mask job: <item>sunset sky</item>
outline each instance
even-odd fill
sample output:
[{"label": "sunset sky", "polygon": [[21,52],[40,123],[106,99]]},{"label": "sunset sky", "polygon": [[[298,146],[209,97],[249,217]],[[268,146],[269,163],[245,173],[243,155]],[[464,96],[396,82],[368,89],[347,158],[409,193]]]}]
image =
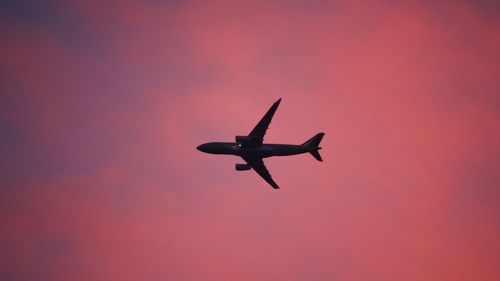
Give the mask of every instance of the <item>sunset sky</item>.
[{"label": "sunset sky", "polygon": [[[131,280],[275,281],[443,280],[500,281],[500,18],[499,1],[99,1],[6,1],[0,1],[0,281],[65,280]],[[273,190],[253,171],[236,172],[234,165],[244,161],[233,156],[207,155],[196,150],[196,145],[211,141],[233,141],[235,135],[247,135],[276,99],[283,98],[265,138],[265,142],[301,144],[318,132],[326,132],[321,151],[324,163],[307,154],[266,159],[266,165],[281,189]]]}]

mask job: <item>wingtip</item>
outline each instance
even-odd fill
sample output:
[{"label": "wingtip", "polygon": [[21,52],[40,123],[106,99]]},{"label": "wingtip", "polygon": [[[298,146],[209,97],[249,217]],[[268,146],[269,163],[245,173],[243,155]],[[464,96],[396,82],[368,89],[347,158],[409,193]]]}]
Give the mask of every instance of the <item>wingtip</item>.
[{"label": "wingtip", "polygon": [[279,98],[276,102],[276,103],[280,103],[282,98]]}]

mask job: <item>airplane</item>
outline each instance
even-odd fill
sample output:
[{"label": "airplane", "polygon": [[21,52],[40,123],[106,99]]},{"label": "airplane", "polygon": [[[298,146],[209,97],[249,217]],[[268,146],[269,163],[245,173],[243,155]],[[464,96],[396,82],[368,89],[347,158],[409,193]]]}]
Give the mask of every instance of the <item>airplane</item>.
[{"label": "airplane", "polygon": [[253,169],[269,184],[275,189],[279,189],[279,187],[272,178],[263,162],[263,158],[275,156],[287,156],[305,153],[310,153],[317,161],[323,161],[319,152],[321,148],[319,145],[325,133],[319,133],[307,141],[300,145],[284,144],[271,144],[263,143],[263,138],[281,101],[281,98],[275,102],[248,136],[235,136],[235,142],[213,142],[201,144],[196,148],[200,151],[211,154],[219,154],[240,156],[247,164],[235,164],[235,170],[240,171]]}]

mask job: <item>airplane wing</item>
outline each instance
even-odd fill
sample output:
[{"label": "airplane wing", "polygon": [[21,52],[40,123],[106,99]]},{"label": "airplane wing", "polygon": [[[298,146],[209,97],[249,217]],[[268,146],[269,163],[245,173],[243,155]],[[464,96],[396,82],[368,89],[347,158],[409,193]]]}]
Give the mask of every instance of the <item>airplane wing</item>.
[{"label": "airplane wing", "polygon": [[281,98],[275,102],[259,122],[254,129],[250,132],[249,136],[252,137],[253,141],[252,142],[257,145],[261,145],[263,141],[263,138],[266,132],[275,112],[280,104]]},{"label": "airplane wing", "polygon": [[279,189],[279,186],[275,183],[270,174],[265,166],[262,158],[257,158],[243,157],[243,158],[251,167],[254,170],[268,183],[275,189]]}]

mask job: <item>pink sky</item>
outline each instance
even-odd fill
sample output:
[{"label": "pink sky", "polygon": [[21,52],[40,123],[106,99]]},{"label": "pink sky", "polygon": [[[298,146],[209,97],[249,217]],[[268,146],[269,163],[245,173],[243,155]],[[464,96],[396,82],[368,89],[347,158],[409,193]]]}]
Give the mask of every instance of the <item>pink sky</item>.
[{"label": "pink sky", "polygon": [[[403,3],[342,1],[143,1],[26,1],[0,5],[0,145],[2,152],[0,163],[0,280],[432,280],[500,280],[500,98],[500,22],[497,16],[500,6],[493,1],[408,1]],[[283,99],[265,139],[269,142],[301,143],[323,130],[323,164],[309,155],[266,159],[266,165],[282,190],[273,190],[254,172],[236,172],[233,165],[244,160],[233,157],[202,154],[194,148],[207,141],[232,141],[235,135],[247,134],[276,99]]]}]

